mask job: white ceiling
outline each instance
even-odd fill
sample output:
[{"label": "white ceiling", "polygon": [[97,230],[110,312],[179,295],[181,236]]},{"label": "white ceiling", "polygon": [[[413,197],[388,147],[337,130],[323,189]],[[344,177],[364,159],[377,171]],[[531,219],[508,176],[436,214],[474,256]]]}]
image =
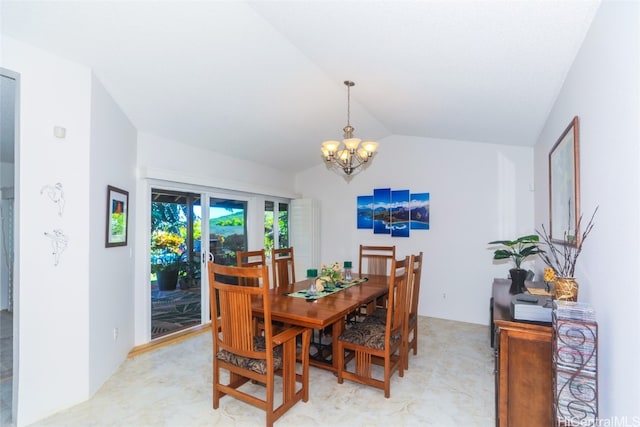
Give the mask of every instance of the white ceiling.
[{"label": "white ceiling", "polygon": [[[299,171],[322,162],[319,147],[322,140],[341,138],[346,121],[346,90],[343,80],[353,80],[351,118],[356,137],[379,140],[393,134],[533,146],[597,9],[599,1],[242,1],[43,2],[2,0],[0,29],[7,35],[90,66],[139,131],[200,146],[288,171]],[[379,152],[389,149],[382,141]]]}]

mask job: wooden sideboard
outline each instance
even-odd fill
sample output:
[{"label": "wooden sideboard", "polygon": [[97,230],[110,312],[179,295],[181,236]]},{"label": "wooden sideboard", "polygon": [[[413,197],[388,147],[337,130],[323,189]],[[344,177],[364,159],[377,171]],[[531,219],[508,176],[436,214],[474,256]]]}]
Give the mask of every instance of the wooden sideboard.
[{"label": "wooden sideboard", "polygon": [[492,332],[495,336],[491,339],[495,349],[495,379],[496,427],[536,427],[553,425],[552,410],[552,329],[550,323],[512,321],[510,310],[511,294],[509,294],[510,280],[504,279],[494,279],[491,302]]}]

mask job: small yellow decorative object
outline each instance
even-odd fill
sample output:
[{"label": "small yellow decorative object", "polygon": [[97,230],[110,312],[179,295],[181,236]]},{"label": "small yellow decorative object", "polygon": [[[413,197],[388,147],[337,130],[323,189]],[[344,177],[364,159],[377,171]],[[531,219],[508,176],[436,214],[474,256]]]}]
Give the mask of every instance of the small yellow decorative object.
[{"label": "small yellow decorative object", "polygon": [[321,279],[323,278],[319,278],[317,279],[316,280],[316,290],[317,292],[321,292],[324,291],[324,280]]},{"label": "small yellow decorative object", "polygon": [[544,269],[544,281],[547,282],[552,282],[556,279],[555,270],[552,268],[549,267]]},{"label": "small yellow decorative object", "polygon": [[574,278],[556,278],[554,282],[555,288],[555,296],[557,300],[567,301],[572,302],[576,302],[578,295],[578,284]]}]

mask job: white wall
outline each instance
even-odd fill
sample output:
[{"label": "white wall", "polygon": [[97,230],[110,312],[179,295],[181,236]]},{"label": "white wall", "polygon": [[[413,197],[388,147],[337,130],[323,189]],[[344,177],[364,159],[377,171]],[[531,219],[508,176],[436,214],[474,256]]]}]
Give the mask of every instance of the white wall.
[{"label": "white wall", "polygon": [[[26,425],[64,407],[80,402],[88,397],[89,329],[89,234],[89,169],[91,73],[88,69],[2,35],[2,67],[20,73],[21,80],[19,157],[16,206],[19,225],[17,238],[20,251],[16,281],[19,292],[15,305],[14,321],[18,322],[19,366],[13,377],[19,379],[17,425]],[[56,206],[41,192],[42,186],[62,183],[66,202],[62,218],[58,216]],[[61,254],[59,264],[54,266],[51,241],[43,234],[61,228],[68,238],[68,245]],[[64,126],[67,130],[66,139],[56,139],[53,134],[53,126]]]},{"label": "white wall", "polygon": [[[133,236],[135,220],[136,180],[136,130],[98,80],[94,77],[92,83],[91,101],[90,204],[90,269],[89,292],[90,320],[89,325],[90,349],[89,393],[93,394],[125,359],[134,342],[134,258],[135,240]],[[105,248],[107,185],[111,185],[129,192],[128,221],[129,238],[127,246]]]},{"label": "white wall", "polygon": [[[507,277],[510,265],[506,263],[494,264],[487,242],[497,239],[510,239],[533,231],[533,152],[532,148],[436,139],[394,136],[381,140],[379,152],[370,167],[348,182],[322,164],[297,175],[296,187],[302,196],[320,200],[321,236],[321,263],[352,260],[357,268],[358,244],[396,244],[398,257],[424,251],[424,258],[419,311],[421,315],[485,324],[489,321],[489,301],[493,277]],[[409,238],[398,238],[387,235],[374,235],[372,230],[357,230],[356,225],[356,196],[373,194],[373,188],[409,189],[413,193],[430,192],[430,231],[412,230]]]},{"label": "white wall", "polygon": [[593,305],[597,312],[599,344],[598,349],[600,418],[630,416],[640,417],[640,368],[638,364],[640,349],[640,316],[638,308],[640,301],[640,288],[635,270],[640,263],[640,101],[640,2],[603,2],[577,56],[535,147],[535,182],[541,190],[536,193],[536,224],[548,223],[548,175],[547,158],[550,148],[573,117],[578,114],[580,121],[581,208],[585,217],[590,216],[595,208],[599,206],[594,229],[586,241],[578,261],[576,276],[580,286],[579,300]]},{"label": "white wall", "polygon": [[141,132],[138,138],[138,166],[141,178],[152,178],[193,184],[225,189],[283,197],[294,197],[293,175],[285,172],[247,161],[233,158],[223,154],[189,145]]},{"label": "white wall", "polygon": [[[18,292],[14,319],[18,324],[18,370],[14,373],[18,387],[17,425],[27,425],[59,410],[85,400],[99,388],[125,358],[133,343],[133,238],[125,248],[105,249],[106,185],[110,184],[130,190],[131,203],[135,202],[135,153],[136,131],[104,89],[87,68],[3,36],[2,41],[2,66],[21,74],[20,125],[18,177],[19,254]],[[43,233],[61,229],[69,239],[58,264],[54,265],[51,241]],[[57,208],[41,189],[58,183],[62,183],[65,203],[62,216],[58,215]],[[67,136],[63,140],[53,137],[53,126],[66,127]],[[119,339],[113,339],[113,327],[119,328]],[[135,209],[130,205],[130,218],[135,220]]]}]

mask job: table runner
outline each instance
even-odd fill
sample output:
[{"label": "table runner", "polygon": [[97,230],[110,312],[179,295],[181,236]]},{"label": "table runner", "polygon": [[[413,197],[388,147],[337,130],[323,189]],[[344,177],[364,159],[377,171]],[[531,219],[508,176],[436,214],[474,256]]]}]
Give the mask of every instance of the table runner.
[{"label": "table runner", "polygon": [[313,295],[308,293],[308,289],[304,289],[299,291],[286,294],[286,295],[299,298],[304,298],[309,301],[316,300],[348,288],[355,285],[365,282],[369,279],[363,277],[362,279],[358,279],[348,282],[340,282],[335,285],[335,287],[327,287],[326,284],[324,290]]}]

